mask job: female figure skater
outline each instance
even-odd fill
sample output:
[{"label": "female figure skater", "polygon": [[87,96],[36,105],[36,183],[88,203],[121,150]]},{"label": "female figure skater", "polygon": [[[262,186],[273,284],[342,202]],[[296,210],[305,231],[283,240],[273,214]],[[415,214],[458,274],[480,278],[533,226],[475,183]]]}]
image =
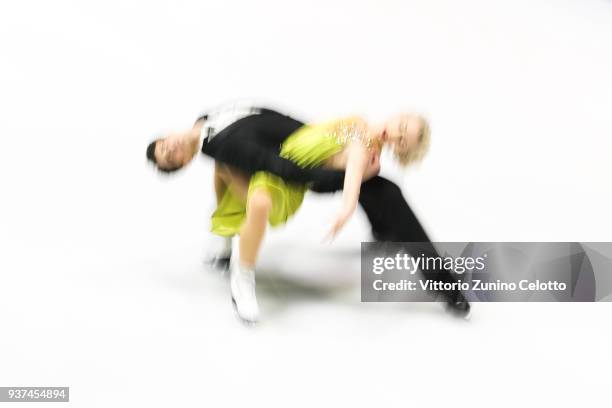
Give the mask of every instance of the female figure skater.
[{"label": "female figure skater", "polygon": [[[355,211],[358,202],[361,183],[378,174],[381,149],[385,146],[390,146],[395,156],[403,166],[421,159],[428,149],[430,134],[428,122],[422,117],[414,114],[402,114],[378,126],[371,126],[360,117],[350,117],[318,124],[307,124],[294,131],[282,144],[280,155],[303,168],[320,167],[345,171],[342,204],[327,236],[332,239],[342,228]],[[270,172],[260,171],[250,176],[224,163],[217,162],[215,169],[215,188],[218,199],[218,206],[212,216],[212,233],[229,238],[238,233],[240,241],[239,260],[230,266],[230,284],[233,302],[240,317],[247,322],[256,322],[259,318],[259,310],[255,293],[255,267],[260,247],[268,222],[274,227],[283,224],[299,209],[308,188],[307,183],[290,183]]]}]

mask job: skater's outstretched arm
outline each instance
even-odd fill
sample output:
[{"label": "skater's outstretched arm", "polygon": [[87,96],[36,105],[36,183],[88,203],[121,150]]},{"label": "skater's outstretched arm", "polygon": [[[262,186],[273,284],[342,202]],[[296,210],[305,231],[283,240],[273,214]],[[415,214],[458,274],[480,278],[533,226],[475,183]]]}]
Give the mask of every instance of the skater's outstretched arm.
[{"label": "skater's outstretched arm", "polygon": [[346,172],[343,189],[343,200],[341,208],[328,234],[328,238],[332,238],[337,234],[354,212],[356,208],[359,196],[361,184],[368,165],[370,155],[368,149],[359,141],[350,144],[347,148],[348,158],[346,168]]}]

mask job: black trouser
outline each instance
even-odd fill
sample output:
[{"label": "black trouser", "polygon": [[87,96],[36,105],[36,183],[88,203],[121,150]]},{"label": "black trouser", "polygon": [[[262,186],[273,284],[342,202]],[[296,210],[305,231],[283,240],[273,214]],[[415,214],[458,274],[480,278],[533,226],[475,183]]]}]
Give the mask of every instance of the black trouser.
[{"label": "black trouser", "polygon": [[[333,192],[343,188],[344,172],[319,168],[303,169],[290,160],[279,157],[281,145],[287,137],[304,124],[295,119],[277,112],[265,109],[261,114],[246,117],[237,121],[223,130],[209,141],[205,141],[202,149],[203,153],[212,157],[217,161],[233,166],[251,174],[257,171],[268,171],[290,182],[310,183],[310,189],[317,192]],[[380,176],[376,176],[361,185],[359,201],[369,220],[374,238],[379,241],[412,242],[419,243],[413,256],[438,256],[437,252],[423,228],[403,196],[400,188],[394,183]],[[456,281],[450,270],[442,269],[424,272],[427,279],[449,282]],[[448,293],[452,298],[457,294]]]},{"label": "black trouser", "polygon": [[[426,257],[439,257],[438,253],[424,229],[405,199],[399,187],[394,183],[380,176],[377,176],[361,184],[359,203],[364,210],[371,224],[373,237],[378,241],[395,242],[408,242],[415,243],[409,247],[412,256],[417,257],[422,254]],[[429,270],[421,270],[426,279],[450,283],[455,282],[456,279],[451,271],[443,268]],[[455,301],[458,292],[452,291],[443,294]]]}]

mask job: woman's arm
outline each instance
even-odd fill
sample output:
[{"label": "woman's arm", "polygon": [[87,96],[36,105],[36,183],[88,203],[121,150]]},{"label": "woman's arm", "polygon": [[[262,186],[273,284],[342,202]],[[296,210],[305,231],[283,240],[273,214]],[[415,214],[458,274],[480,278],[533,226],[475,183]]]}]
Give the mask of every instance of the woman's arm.
[{"label": "woman's arm", "polygon": [[[350,141],[346,147],[346,155],[347,159],[345,169],[345,176],[343,188],[343,202],[341,212],[350,216],[354,211],[357,205],[360,191],[360,186],[363,180],[370,158],[370,153],[368,149],[364,144],[363,138],[367,130],[367,122],[357,115],[344,120],[344,122],[350,122],[350,130],[344,130],[350,133],[356,133],[352,136],[357,136],[357,138]],[[350,139],[351,136],[347,135]]]},{"label": "woman's arm", "polygon": [[359,196],[360,188],[369,159],[369,153],[366,147],[361,142],[353,142],[348,147],[348,154],[346,170],[343,191],[343,200],[341,213],[342,212],[351,214],[355,209],[357,205]]},{"label": "woman's arm", "polygon": [[337,234],[351,216],[355,210],[359,199],[360,188],[370,157],[368,149],[358,140],[349,144],[347,148],[347,161],[343,191],[342,207],[327,236],[330,240]]}]

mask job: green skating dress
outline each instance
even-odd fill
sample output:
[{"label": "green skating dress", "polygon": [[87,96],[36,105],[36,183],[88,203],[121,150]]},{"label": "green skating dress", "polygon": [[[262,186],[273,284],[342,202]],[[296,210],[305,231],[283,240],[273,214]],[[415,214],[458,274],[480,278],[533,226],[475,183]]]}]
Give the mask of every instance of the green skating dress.
[{"label": "green skating dress", "polygon": [[[319,166],[326,160],[340,152],[349,141],[358,138],[363,138],[363,134],[358,126],[360,119],[355,116],[318,124],[310,124],[302,126],[294,132],[286,139],[281,148],[280,155],[294,162],[304,168]],[[253,174],[249,182],[248,197],[256,190],[262,188],[268,191],[272,200],[272,208],[269,215],[269,223],[273,226],[283,225],[299,209],[307,189],[307,184],[286,183],[282,178],[264,171]],[[223,236],[232,236],[238,233],[246,217],[246,204],[237,197],[227,188],[217,208],[212,216],[211,231],[215,234]]]}]

